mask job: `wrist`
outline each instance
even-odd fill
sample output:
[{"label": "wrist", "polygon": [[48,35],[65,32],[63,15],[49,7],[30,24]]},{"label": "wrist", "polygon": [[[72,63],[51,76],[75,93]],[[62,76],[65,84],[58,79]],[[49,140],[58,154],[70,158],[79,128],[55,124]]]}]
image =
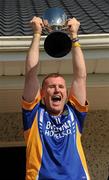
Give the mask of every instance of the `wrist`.
[{"label": "wrist", "polygon": [[78,36],[76,33],[71,33],[70,35],[71,39],[75,39],[79,37]]},{"label": "wrist", "polygon": [[76,42],[79,42],[79,38],[77,37],[75,38],[74,38],[70,41],[72,41],[72,44]]},{"label": "wrist", "polygon": [[72,41],[72,47],[80,47],[79,38],[73,38]]},{"label": "wrist", "polygon": [[72,47],[81,47],[79,42],[74,42],[73,44],[72,42]]},{"label": "wrist", "polygon": [[32,36],[39,38],[41,37],[41,32],[34,32],[34,35]]}]

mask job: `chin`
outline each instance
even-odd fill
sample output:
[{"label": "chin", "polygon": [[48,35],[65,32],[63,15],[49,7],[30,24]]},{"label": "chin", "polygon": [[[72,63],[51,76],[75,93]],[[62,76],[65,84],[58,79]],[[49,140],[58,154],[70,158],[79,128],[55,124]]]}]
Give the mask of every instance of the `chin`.
[{"label": "chin", "polygon": [[51,111],[52,114],[57,115],[61,114],[63,110],[61,109],[52,108]]}]

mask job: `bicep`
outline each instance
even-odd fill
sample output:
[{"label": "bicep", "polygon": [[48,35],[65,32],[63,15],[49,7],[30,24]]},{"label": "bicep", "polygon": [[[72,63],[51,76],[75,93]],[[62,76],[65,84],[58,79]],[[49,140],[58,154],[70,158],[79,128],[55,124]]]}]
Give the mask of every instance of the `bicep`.
[{"label": "bicep", "polygon": [[69,97],[74,96],[75,96],[75,97],[79,102],[81,105],[85,105],[86,99],[86,80],[82,78],[78,78],[80,79],[75,79],[73,80],[69,94]]},{"label": "bicep", "polygon": [[37,79],[37,75],[35,75],[35,76],[31,74],[31,76],[29,73],[27,76],[26,74],[25,81],[24,90],[23,94],[23,98],[28,102],[32,102],[35,98],[38,92],[40,87],[38,77]]}]

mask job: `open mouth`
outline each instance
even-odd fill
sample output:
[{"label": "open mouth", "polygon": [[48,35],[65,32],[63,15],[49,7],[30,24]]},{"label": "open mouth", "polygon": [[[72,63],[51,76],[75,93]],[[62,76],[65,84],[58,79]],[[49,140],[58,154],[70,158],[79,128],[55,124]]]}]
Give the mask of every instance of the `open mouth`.
[{"label": "open mouth", "polygon": [[54,102],[61,101],[61,96],[59,95],[54,95],[52,98],[53,103]]}]

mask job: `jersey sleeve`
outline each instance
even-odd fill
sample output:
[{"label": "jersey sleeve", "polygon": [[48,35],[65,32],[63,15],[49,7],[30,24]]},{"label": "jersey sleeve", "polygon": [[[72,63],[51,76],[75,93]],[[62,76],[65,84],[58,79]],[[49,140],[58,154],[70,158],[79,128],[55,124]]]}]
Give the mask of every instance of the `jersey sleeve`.
[{"label": "jersey sleeve", "polygon": [[22,105],[22,111],[23,125],[24,131],[25,131],[31,128],[33,122],[36,115],[37,110],[39,106],[40,100],[41,100],[40,93],[38,93],[37,97],[33,100],[35,101],[30,102],[30,103],[26,101],[22,98],[21,107]]},{"label": "jersey sleeve", "polygon": [[69,101],[68,99],[68,104],[69,104],[71,108],[74,112],[77,118],[76,117],[78,125],[80,133],[82,133],[84,122],[85,119],[88,111],[88,101],[86,101],[84,106],[83,107],[73,95],[72,97],[70,97]]}]

